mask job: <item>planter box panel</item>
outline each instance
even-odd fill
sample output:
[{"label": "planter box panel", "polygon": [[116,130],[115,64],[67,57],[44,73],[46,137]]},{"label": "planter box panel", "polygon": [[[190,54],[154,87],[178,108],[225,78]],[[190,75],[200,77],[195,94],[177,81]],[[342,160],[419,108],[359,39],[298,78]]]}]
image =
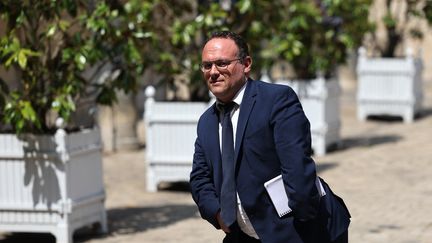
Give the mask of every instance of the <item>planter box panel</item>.
[{"label": "planter box panel", "polygon": [[316,129],[323,126],[324,125],[321,121],[324,119],[325,115],[324,113],[325,109],[325,104],[324,104],[319,100],[303,98],[301,101],[305,114],[309,121],[317,121],[315,122],[310,124],[312,130]]},{"label": "planter box panel", "polygon": [[179,121],[175,123],[153,123],[152,127],[152,131],[154,136],[150,138],[151,146],[152,147],[151,160],[160,161],[166,160],[166,162],[177,163],[179,158],[187,158],[187,161],[192,161],[192,157],[194,150],[194,144],[196,137],[196,128],[198,119],[197,118],[193,124],[189,122],[185,123]]},{"label": "planter box panel", "polygon": [[195,102],[160,102],[150,101],[146,108],[145,118],[146,122],[153,123],[165,123],[169,124],[176,123],[186,123],[184,124],[192,123],[196,123],[202,113],[207,107],[207,103]]},{"label": "planter box panel", "polygon": [[[146,153],[147,191],[156,191],[159,183],[163,181],[169,182],[182,181],[189,181],[189,175],[192,168],[192,164],[194,149],[194,144],[196,137],[196,129],[199,118],[209,105],[209,103],[203,102],[162,102],[154,100],[154,88],[150,86],[146,89],[147,99],[145,105],[145,112],[144,116],[146,128]],[[214,103],[213,99],[210,103]]]},{"label": "planter box panel", "polygon": [[381,101],[383,102],[377,101],[373,101],[375,102],[363,102],[359,105],[358,110],[359,108],[359,112],[363,112],[368,115],[375,115],[379,116],[380,115],[399,116],[407,122],[408,121],[412,122],[411,118],[412,119],[414,115],[413,110],[407,109],[406,107],[411,105],[409,104],[403,104],[399,102],[400,103]]},{"label": "planter box panel", "polygon": [[421,65],[421,61],[417,59],[411,57],[403,58],[367,58],[360,53],[360,57],[365,58],[367,62],[363,62],[361,66],[363,70],[368,70],[368,72],[377,73],[384,73],[400,75],[401,74],[411,74],[415,73],[416,69],[413,65],[406,65],[408,64]]},{"label": "planter box panel", "polygon": [[14,158],[18,157],[19,158],[24,156],[23,144],[22,141],[18,140],[16,136],[17,135],[9,134],[2,134],[3,135],[0,135],[1,139],[0,140],[0,151],[1,157],[8,158]]},{"label": "planter box panel", "polygon": [[378,75],[380,74],[371,75],[373,74],[366,74],[361,77],[363,79],[359,84],[359,90],[358,94],[360,99],[364,98],[365,99],[388,100],[413,100],[415,95],[414,92],[414,88],[412,85],[412,81],[410,81],[410,77],[406,75],[384,74]]},{"label": "planter box panel", "polygon": [[[78,204],[73,207],[73,211],[77,212],[72,214],[71,213],[70,220],[71,224],[75,225],[74,226],[73,228],[78,228],[82,226],[83,225],[88,225],[97,222],[101,223],[106,220],[106,214],[101,212],[105,211],[103,204],[97,203],[81,203],[83,204]],[[105,226],[100,226],[103,227],[107,227]],[[102,221],[100,220],[103,219]]]},{"label": "planter box panel", "polygon": [[[21,225],[29,225],[29,222],[36,223],[39,225],[52,225],[57,223],[61,219],[60,214],[55,212],[39,211],[20,211],[0,211],[0,226],[2,230],[25,232],[27,230]],[[44,231],[39,231],[42,232]]]},{"label": "planter box panel", "polygon": [[[31,198],[26,198],[26,196],[31,195],[31,191],[30,193],[26,192],[22,194],[20,190],[16,190],[16,186],[21,185],[24,177],[24,166],[13,162],[15,161],[11,159],[2,161],[0,164],[0,208],[4,205],[13,205],[17,202],[31,202]],[[25,190],[29,191],[29,188],[25,188]],[[15,183],[9,184],[10,181]]]},{"label": "planter box panel", "polygon": [[150,114],[153,115],[166,115],[181,116],[188,117],[193,116],[197,118],[202,114],[200,113],[195,113],[198,111],[203,111],[208,105],[207,103],[199,102],[167,102],[161,101],[163,102],[155,102],[153,105],[153,110],[157,110],[157,113]]},{"label": "planter box panel", "polygon": [[46,161],[26,161],[17,159],[1,160],[0,158],[0,174],[2,175],[0,178],[0,209],[12,209],[35,210],[54,209],[59,208],[58,202],[61,197],[60,186],[59,188],[57,175],[52,165]]},{"label": "planter box panel", "polygon": [[95,149],[100,150],[101,146],[101,139],[99,131],[96,129],[91,129],[93,130],[86,129],[88,130],[85,130],[81,133],[77,134],[73,133],[68,135],[66,138],[66,147],[67,151],[73,152],[78,150]]},{"label": "planter box panel", "polygon": [[[68,187],[68,193],[71,199],[77,199],[91,196],[96,193],[100,193],[104,191],[103,176],[102,170],[103,171],[101,158],[102,154],[98,150],[97,152],[89,153],[77,156],[71,159],[67,166],[70,173],[74,175],[80,175],[78,176],[70,176],[67,183]],[[123,163],[120,160],[119,163]]]},{"label": "planter box panel", "polygon": [[191,173],[192,160],[190,163],[178,164],[160,164],[156,167],[154,169],[154,173],[158,174],[159,176],[159,181],[172,182],[185,181],[189,181],[190,171]]},{"label": "planter box panel", "polygon": [[[82,138],[80,133],[67,135],[61,128],[54,136],[43,135],[39,136],[31,135],[22,135],[19,140],[15,135],[0,135],[0,195],[0,230],[5,231],[28,232],[50,232],[57,238],[57,242],[72,243],[72,234],[74,230],[85,225],[100,222],[102,231],[106,231],[106,218],[104,206],[105,197],[103,184],[100,141],[97,130],[84,132]],[[13,148],[7,144],[14,144]]]},{"label": "planter box panel", "polygon": [[339,107],[339,99],[335,97],[330,97],[324,100],[322,99],[318,99],[303,97],[301,101],[305,114],[311,123],[311,129],[314,130],[319,129],[330,124],[339,124],[340,120],[339,116],[340,112]]},{"label": "planter box panel", "polygon": [[357,116],[359,120],[364,120],[371,115],[384,115],[399,116],[403,118],[404,122],[411,123],[414,119],[415,114],[420,111],[423,99],[422,82],[422,72],[423,68],[421,59],[409,56],[405,58],[367,58],[364,50],[360,50],[357,69],[358,80],[357,99]]}]

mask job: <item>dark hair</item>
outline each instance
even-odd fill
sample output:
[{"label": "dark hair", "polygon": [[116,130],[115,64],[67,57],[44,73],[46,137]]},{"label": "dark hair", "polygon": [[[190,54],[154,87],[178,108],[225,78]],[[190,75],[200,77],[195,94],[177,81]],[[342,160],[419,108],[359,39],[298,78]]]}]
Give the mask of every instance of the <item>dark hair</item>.
[{"label": "dark hair", "polygon": [[204,46],[211,40],[217,38],[230,39],[234,41],[239,50],[238,54],[237,55],[241,60],[242,62],[248,55],[249,57],[249,50],[248,46],[246,42],[239,34],[229,31],[216,31],[218,32],[213,32],[210,36],[205,42],[203,46]]}]

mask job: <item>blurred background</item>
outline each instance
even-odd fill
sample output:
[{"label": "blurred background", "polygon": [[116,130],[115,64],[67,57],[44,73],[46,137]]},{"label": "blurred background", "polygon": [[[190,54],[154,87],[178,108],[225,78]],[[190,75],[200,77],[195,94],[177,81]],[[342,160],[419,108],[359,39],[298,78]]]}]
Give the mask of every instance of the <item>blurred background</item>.
[{"label": "blurred background", "polygon": [[[200,218],[189,192],[187,181],[191,167],[196,124],[200,115],[213,101],[202,78],[199,68],[202,44],[212,31],[231,30],[243,36],[248,41],[253,61],[253,78],[294,87],[311,123],[314,156],[319,173],[346,202],[353,216],[349,242],[430,242],[432,235],[432,221],[427,214],[432,205],[431,152],[432,143],[429,138],[432,131],[432,38],[430,26],[432,22],[432,0],[286,0],[264,1],[238,0],[186,0],[182,1],[140,0],[85,1],[75,0],[51,0],[31,1],[1,0],[0,6],[0,185],[0,242],[73,242],[112,242],[221,242],[224,235]],[[93,147],[98,151],[97,157],[86,158],[71,175],[67,174],[72,155],[61,157],[65,147],[72,154],[84,147]],[[90,211],[74,210],[84,198],[100,201],[94,214],[102,215],[100,220],[86,218]],[[98,131],[96,139],[59,140],[63,133],[72,134],[87,129]],[[52,136],[51,142],[34,142],[36,146],[28,147],[30,136]],[[87,160],[101,162],[89,167],[80,167]],[[79,188],[92,188],[96,184],[100,186],[83,192]],[[84,141],[96,141],[85,146]]]}]

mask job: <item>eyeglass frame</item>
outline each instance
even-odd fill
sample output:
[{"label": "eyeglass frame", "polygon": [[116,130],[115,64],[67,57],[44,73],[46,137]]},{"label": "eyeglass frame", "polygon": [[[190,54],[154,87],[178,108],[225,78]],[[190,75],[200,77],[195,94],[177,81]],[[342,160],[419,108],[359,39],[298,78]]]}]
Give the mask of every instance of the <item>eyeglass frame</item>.
[{"label": "eyeglass frame", "polygon": [[[238,58],[229,60],[220,59],[213,61],[203,62],[200,64],[200,68],[202,72],[208,72],[212,69],[213,65],[219,70],[226,70],[231,63],[235,61],[239,61],[243,59],[241,58]],[[203,66],[206,64],[211,64],[208,69],[207,69]]]}]

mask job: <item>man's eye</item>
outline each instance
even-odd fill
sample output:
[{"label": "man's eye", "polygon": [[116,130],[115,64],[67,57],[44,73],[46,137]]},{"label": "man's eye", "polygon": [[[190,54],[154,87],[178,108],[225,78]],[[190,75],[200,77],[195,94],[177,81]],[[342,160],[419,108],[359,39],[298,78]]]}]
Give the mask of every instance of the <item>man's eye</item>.
[{"label": "man's eye", "polygon": [[218,61],[214,63],[219,67],[225,67],[229,65],[229,62],[225,61]]},{"label": "man's eye", "polygon": [[210,62],[206,62],[208,63],[202,63],[203,68],[206,69],[211,69],[212,65],[212,63]]}]

